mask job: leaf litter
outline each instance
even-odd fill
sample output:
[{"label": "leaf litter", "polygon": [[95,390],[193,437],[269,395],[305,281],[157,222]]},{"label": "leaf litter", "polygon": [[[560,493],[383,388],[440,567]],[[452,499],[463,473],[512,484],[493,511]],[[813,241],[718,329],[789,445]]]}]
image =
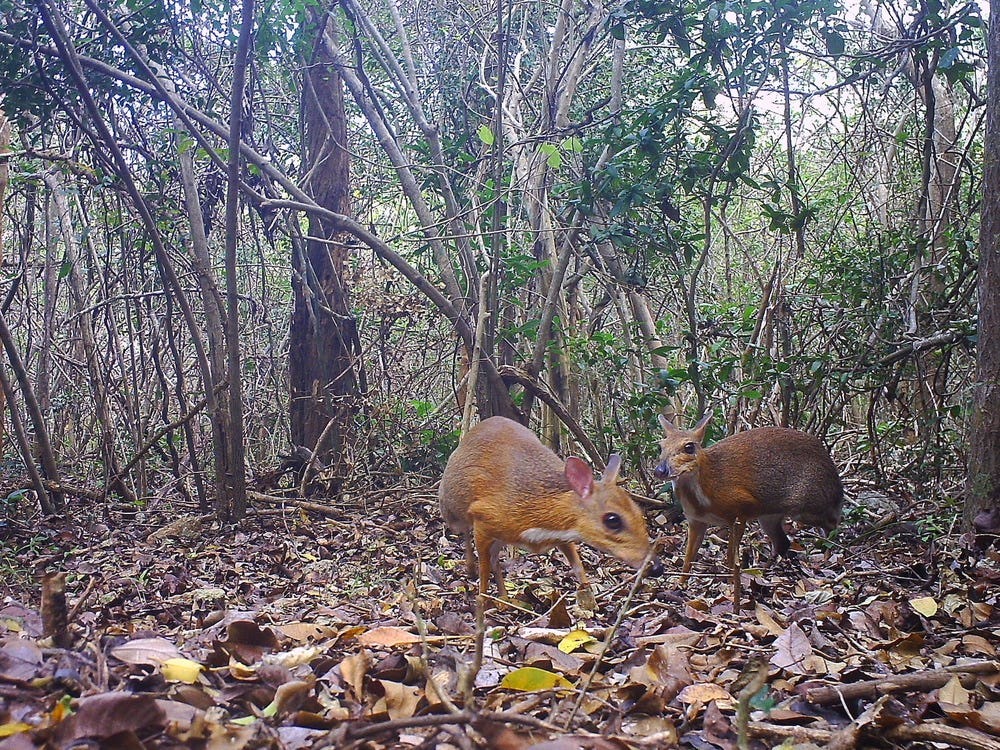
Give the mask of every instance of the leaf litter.
[{"label": "leaf litter", "polygon": [[[711,535],[684,590],[677,587],[683,525],[655,521],[669,575],[641,582],[632,597],[633,571],[592,549],[581,550],[598,598],[594,613],[575,607],[575,585],[559,556],[508,554],[515,605],[488,609],[484,623],[481,667],[471,675],[476,642],[475,583],[465,579],[461,541],[443,533],[433,490],[400,489],[363,513],[342,508],[337,521],[293,507],[261,511],[237,529],[221,528],[208,517],[161,516],[153,509],[85,518],[87,507],[77,508],[77,523],[38,518],[11,525],[5,544],[15,545],[36,583],[20,574],[0,582],[0,750],[42,747],[163,748],[498,748],[502,750],[603,748],[948,747],[1000,749],[1000,551],[959,536],[922,539],[907,522],[879,530],[857,512],[832,543],[802,541],[796,561],[766,562],[766,544],[748,533],[742,602],[736,608],[724,560],[725,531]],[[61,605],[67,645],[59,646],[42,621],[59,623]]]}]

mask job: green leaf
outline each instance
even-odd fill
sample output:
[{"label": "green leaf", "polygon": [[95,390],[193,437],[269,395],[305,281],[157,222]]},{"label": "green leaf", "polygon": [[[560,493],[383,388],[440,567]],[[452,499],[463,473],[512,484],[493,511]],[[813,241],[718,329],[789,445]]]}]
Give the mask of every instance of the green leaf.
[{"label": "green leaf", "polygon": [[938,67],[942,69],[947,69],[953,66],[958,61],[960,50],[956,47],[948,50],[941,55],[938,62]]},{"label": "green leaf", "polygon": [[562,158],[558,148],[555,144],[547,143],[542,143],[539,148],[540,153],[547,156],[546,162],[549,167],[556,169],[560,167],[562,163]]},{"label": "green leaf", "polygon": [[571,152],[581,152],[583,149],[583,145],[582,141],[579,137],[573,136],[563,141],[561,147],[564,151]]},{"label": "green leaf", "polygon": [[477,134],[480,139],[485,145],[492,146],[495,142],[495,137],[490,127],[484,124],[478,129]]},{"label": "green leaf", "polygon": [[838,57],[844,54],[845,50],[845,41],[842,35],[836,31],[828,29],[824,35],[827,52],[831,55]]},{"label": "green leaf", "polygon": [[68,260],[64,260],[60,267],[58,277],[60,280],[66,278],[70,273],[73,267],[72,263]]}]

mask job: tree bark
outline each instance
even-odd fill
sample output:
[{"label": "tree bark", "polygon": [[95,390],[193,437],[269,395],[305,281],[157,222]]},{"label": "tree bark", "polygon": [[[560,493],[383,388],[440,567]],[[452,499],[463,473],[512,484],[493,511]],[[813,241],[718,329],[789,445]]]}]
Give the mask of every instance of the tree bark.
[{"label": "tree bark", "polygon": [[[291,438],[293,445],[307,448],[313,455],[312,465],[325,466],[333,471],[334,491],[346,474],[347,466],[342,460],[344,444],[350,435],[353,411],[358,394],[358,375],[354,362],[357,338],[356,322],[350,310],[350,291],[343,272],[348,249],[347,236],[325,217],[310,214],[306,241],[293,256],[293,280],[294,306],[291,324],[289,361]],[[308,32],[314,38],[313,57],[305,69],[301,100],[303,136],[303,188],[317,204],[340,215],[349,213],[349,161],[342,81],[322,40],[327,20],[325,16],[314,17]]]},{"label": "tree bark", "polygon": [[225,397],[220,400],[221,409],[220,422],[225,433],[224,446],[225,470],[219,473],[226,490],[216,501],[217,514],[222,519],[240,520],[245,516],[247,502],[246,487],[245,430],[243,411],[242,364],[239,330],[239,288],[237,248],[239,236],[239,200],[242,157],[239,149],[243,127],[244,92],[255,17],[255,0],[242,0],[240,28],[235,58],[230,104],[228,143],[229,152],[225,216],[226,234],[225,251],[226,297],[225,336],[226,363],[229,376]]},{"label": "tree bark", "polygon": [[[3,235],[4,225],[4,203],[6,191],[9,180],[9,166],[5,154],[9,152],[11,131],[10,124],[0,106],[0,271],[4,263],[4,239]],[[6,429],[5,424],[6,390],[0,390],[0,450],[2,450]],[[2,97],[0,97],[0,105],[2,105]]]},{"label": "tree bark", "polygon": [[86,372],[95,407],[102,461],[106,474],[106,488],[116,493],[127,503],[134,504],[137,498],[122,472],[116,448],[106,385],[107,375],[101,368],[98,343],[87,299],[84,279],[79,266],[80,255],[78,251],[77,237],[73,230],[71,213],[67,196],[67,190],[59,174],[53,171],[42,176],[50,192],[54,215],[52,219],[55,237],[61,237],[66,264],[68,268],[67,278],[74,304],[77,308],[77,319],[84,356]]},{"label": "tree bark", "polygon": [[970,449],[966,488],[967,492],[964,519],[966,529],[975,528],[997,530],[1000,526],[1000,0],[991,0],[988,40],[989,65],[986,100],[986,123],[984,143],[984,172],[980,235],[980,257],[978,287],[979,307],[977,366],[969,441]]}]

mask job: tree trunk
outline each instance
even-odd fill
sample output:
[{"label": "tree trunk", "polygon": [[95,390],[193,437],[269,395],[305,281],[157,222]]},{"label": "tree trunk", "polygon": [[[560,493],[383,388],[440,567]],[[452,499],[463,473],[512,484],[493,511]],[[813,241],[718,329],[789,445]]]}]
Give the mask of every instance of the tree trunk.
[{"label": "tree trunk", "polygon": [[[358,378],[354,360],[357,339],[356,322],[350,311],[350,292],[344,277],[344,263],[347,253],[346,235],[339,233],[329,221],[310,214],[305,246],[298,244],[293,259],[294,310],[291,323],[289,360],[291,440],[294,446],[306,448],[312,454],[312,465],[331,469],[335,490],[346,474],[347,464],[342,461],[343,447],[351,431],[352,413],[358,393]],[[349,213],[349,155],[346,149],[346,124],[342,81],[321,41],[326,21],[315,18],[309,33],[315,37],[314,56],[305,69],[301,100],[303,132],[303,188],[322,207],[341,214]]]},{"label": "tree trunk", "polygon": [[[4,206],[6,190],[9,180],[9,166],[6,158],[0,158],[0,271],[4,263],[4,240],[3,236],[4,222]],[[9,121],[0,107],[0,154],[4,154],[9,151],[11,131]],[[3,443],[5,436],[5,424],[6,390],[0,390],[0,450],[3,450]],[[2,97],[0,97],[0,105],[2,105]]]},{"label": "tree trunk", "polygon": [[995,531],[1000,529],[1000,0],[991,0],[988,41],[989,68],[986,99],[986,124],[984,144],[984,173],[980,236],[980,259],[978,285],[979,314],[976,382],[974,387],[964,527]]},{"label": "tree trunk", "polygon": [[51,194],[53,238],[61,236],[70,292],[77,309],[75,316],[79,327],[80,343],[83,349],[86,374],[94,403],[102,461],[104,465],[106,490],[115,491],[126,503],[134,504],[137,500],[133,489],[128,485],[126,477],[122,475],[117,453],[106,385],[108,377],[102,370],[99,350],[101,346],[95,332],[84,280],[79,264],[80,258],[67,195],[67,190],[59,174],[55,172],[49,172],[42,176]]}]

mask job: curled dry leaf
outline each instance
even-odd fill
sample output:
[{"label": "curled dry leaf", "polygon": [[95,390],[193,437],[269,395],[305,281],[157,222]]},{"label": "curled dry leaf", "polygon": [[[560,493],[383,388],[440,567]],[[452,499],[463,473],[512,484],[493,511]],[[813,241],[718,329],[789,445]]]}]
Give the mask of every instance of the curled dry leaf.
[{"label": "curled dry leaf", "polygon": [[273,707],[273,715],[282,716],[298,710],[309,696],[315,684],[315,677],[305,680],[296,680],[284,683],[278,687],[269,708]]},{"label": "curled dry leaf", "polygon": [[358,703],[364,703],[364,679],[371,666],[371,655],[363,648],[359,653],[348,656],[339,665],[340,674],[349,690],[351,697]]},{"label": "curled dry leaf", "polygon": [[176,645],[163,638],[145,638],[132,640],[111,650],[111,655],[117,659],[131,665],[142,665],[157,666],[171,659],[182,658],[182,654]]},{"label": "curled dry leaf", "polygon": [[774,642],[775,652],[770,661],[772,665],[792,674],[805,675],[828,673],[827,664],[823,658],[814,654],[813,649],[808,637],[798,624],[793,623]]},{"label": "curled dry leaf", "polygon": [[423,692],[419,687],[405,685],[395,682],[381,680],[379,681],[384,691],[383,696],[372,709],[372,713],[379,713],[378,709],[383,706],[390,719],[395,720],[410,718],[415,715],[423,697]]},{"label": "curled dry leaf", "polygon": [[259,661],[265,652],[278,650],[279,646],[278,641],[273,631],[268,628],[260,628],[255,622],[248,620],[235,620],[227,624],[227,639],[217,643],[217,647],[235,657],[245,664],[253,664]]}]

